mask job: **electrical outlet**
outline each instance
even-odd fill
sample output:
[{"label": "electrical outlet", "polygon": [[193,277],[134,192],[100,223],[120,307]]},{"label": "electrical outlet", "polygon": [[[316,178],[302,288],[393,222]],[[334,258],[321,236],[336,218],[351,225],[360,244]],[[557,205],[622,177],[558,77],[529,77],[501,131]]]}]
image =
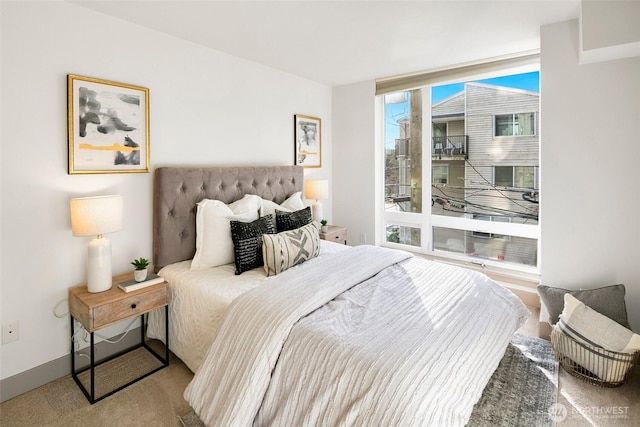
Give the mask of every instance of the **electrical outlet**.
[{"label": "electrical outlet", "polygon": [[366,233],[361,232],[360,234],[360,238],[359,239],[361,244],[365,244],[367,243],[366,238]]},{"label": "electrical outlet", "polygon": [[19,337],[18,322],[17,320],[8,323],[2,326],[2,344],[6,344],[12,342],[17,341]]}]

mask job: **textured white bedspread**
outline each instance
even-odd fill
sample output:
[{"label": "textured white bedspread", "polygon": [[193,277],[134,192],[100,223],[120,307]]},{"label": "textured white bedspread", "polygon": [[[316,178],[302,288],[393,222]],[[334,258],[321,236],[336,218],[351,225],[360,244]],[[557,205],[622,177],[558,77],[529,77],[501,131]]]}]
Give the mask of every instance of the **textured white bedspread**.
[{"label": "textured white bedspread", "polygon": [[303,264],[296,272],[286,271],[269,283],[243,295],[232,303],[206,358],[185,392],[185,397],[203,421],[210,426],[233,426],[264,425],[278,426],[335,425],[379,426],[404,425],[464,425],[502,356],[512,334],[525,320],[528,312],[518,298],[483,275],[468,270],[411,257],[403,252],[364,246]]},{"label": "textured white bedspread", "polygon": [[[190,270],[191,260],[168,265],[158,273],[169,283],[170,302],[169,307],[169,344],[171,351],[175,354],[194,372],[198,369],[215,335],[219,324],[231,302],[240,295],[271,279],[266,276],[263,268],[257,268],[236,276],[234,263],[214,268]],[[164,311],[155,309],[149,314],[148,336],[165,341]],[[344,250],[349,247],[331,242],[321,241],[321,256]]]}]

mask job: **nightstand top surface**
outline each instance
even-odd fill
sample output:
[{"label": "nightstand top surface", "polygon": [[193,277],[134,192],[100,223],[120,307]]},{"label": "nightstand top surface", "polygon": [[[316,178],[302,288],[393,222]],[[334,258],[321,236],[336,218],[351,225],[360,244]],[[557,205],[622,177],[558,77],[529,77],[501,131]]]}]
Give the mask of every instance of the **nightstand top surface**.
[{"label": "nightstand top surface", "polygon": [[88,293],[86,284],[69,288],[69,295],[77,298],[90,307],[96,305],[100,305],[106,302],[111,302],[158,289],[167,286],[167,282],[164,282],[148,286],[135,291],[127,292],[122,290],[118,287],[118,283],[133,279],[133,272],[113,277],[112,286],[109,290],[103,292],[93,293]]}]

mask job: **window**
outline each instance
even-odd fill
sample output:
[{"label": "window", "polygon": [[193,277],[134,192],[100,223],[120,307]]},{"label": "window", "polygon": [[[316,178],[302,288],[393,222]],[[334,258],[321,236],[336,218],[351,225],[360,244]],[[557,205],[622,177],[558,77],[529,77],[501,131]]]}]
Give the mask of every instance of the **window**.
[{"label": "window", "polygon": [[498,187],[504,187],[525,188],[532,189],[536,188],[536,180],[535,167],[531,166],[494,166],[494,184]]},{"label": "window", "polygon": [[432,184],[447,184],[448,180],[449,166],[447,165],[433,165],[432,168]]},{"label": "window", "polygon": [[502,115],[495,115],[495,136],[531,136],[535,135],[535,124],[534,122],[535,114],[531,112],[529,113],[510,114]]},{"label": "window", "polygon": [[[538,221],[538,206],[539,134],[536,118],[540,106],[539,72],[535,72],[476,81],[472,80],[444,85],[427,85],[422,88],[397,92],[385,95],[383,109],[385,144],[385,199],[383,221],[386,244],[464,261],[480,258],[483,262],[526,271],[537,268],[540,233]],[[494,141],[494,136],[528,136],[523,138]],[[510,109],[525,112],[503,114]],[[518,86],[526,80],[528,87]]]},{"label": "window", "polygon": [[446,122],[444,123],[433,123],[433,137],[436,138],[446,138],[447,134],[447,124]]},{"label": "window", "polygon": [[414,113],[422,110],[422,91],[418,89],[385,96],[385,112],[386,116],[385,125],[387,137],[385,144],[385,210],[392,212],[403,212],[422,213],[422,123]]},{"label": "window", "polygon": [[420,247],[421,244],[420,239],[421,229],[413,227],[402,226],[395,224],[386,224],[386,240],[387,242],[400,244],[417,247]]},{"label": "window", "polygon": [[443,123],[433,123],[432,133],[433,143],[433,153],[441,155],[446,152],[445,151],[447,144],[447,122]]}]

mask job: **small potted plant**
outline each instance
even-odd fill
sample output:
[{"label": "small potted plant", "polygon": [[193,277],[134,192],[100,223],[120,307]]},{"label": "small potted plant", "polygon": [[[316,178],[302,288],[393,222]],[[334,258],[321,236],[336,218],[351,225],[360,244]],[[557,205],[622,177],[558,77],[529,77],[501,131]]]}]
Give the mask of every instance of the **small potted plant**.
[{"label": "small potted plant", "polygon": [[326,219],[322,219],[320,222],[321,224],[321,232],[326,233],[328,230],[328,221]]},{"label": "small potted plant", "polygon": [[149,264],[148,260],[142,257],[138,258],[131,262],[131,263],[135,268],[134,274],[134,278],[137,282],[141,282],[145,280],[147,276],[147,268]]}]

